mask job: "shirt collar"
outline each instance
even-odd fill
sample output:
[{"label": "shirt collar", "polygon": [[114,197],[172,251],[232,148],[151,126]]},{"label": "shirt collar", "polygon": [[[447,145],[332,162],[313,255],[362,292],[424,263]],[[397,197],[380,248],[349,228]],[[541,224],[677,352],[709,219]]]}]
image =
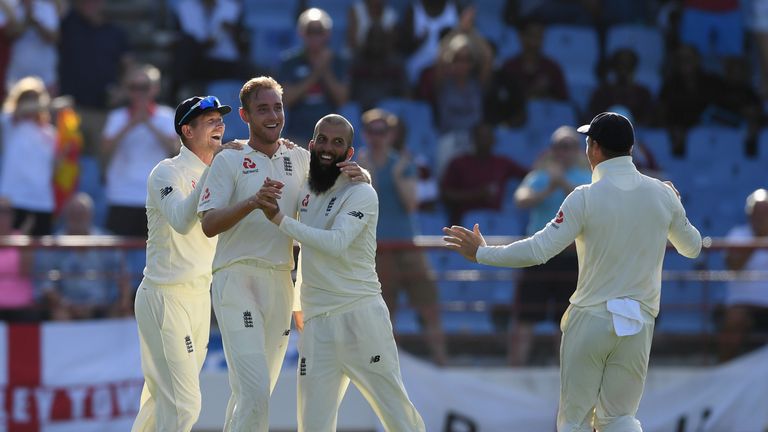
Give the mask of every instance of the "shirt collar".
[{"label": "shirt collar", "polygon": [[636,171],[636,168],[632,161],[632,156],[621,156],[606,160],[598,164],[594,169],[592,173],[592,182],[595,182],[606,176],[618,173]]},{"label": "shirt collar", "polygon": [[179,157],[181,160],[194,166],[201,169],[205,169],[207,166],[200,158],[184,145],[182,145],[180,150]]},{"label": "shirt collar", "polygon": [[[265,158],[267,158],[266,154],[262,152],[257,150],[250,146],[247,140],[239,142],[244,146],[242,150],[245,154],[256,153]],[[284,153],[288,151],[287,147],[281,142],[277,149],[272,157],[273,158],[283,155]]]}]

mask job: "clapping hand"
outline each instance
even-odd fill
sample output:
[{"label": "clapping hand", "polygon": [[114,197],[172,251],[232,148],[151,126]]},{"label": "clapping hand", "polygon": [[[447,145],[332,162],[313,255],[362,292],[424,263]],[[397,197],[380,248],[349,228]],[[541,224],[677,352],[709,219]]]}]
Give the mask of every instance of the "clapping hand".
[{"label": "clapping hand", "polygon": [[256,204],[256,208],[260,208],[264,213],[268,220],[273,220],[280,211],[278,200],[281,196],[284,184],[278,181],[272,180],[267,176],[261,188],[252,198]]}]

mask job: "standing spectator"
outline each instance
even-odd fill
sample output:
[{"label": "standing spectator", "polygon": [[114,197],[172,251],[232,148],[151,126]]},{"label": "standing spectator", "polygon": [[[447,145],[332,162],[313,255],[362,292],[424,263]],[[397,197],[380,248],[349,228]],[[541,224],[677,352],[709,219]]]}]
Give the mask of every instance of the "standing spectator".
[{"label": "standing spectator", "polygon": [[31,222],[30,235],[38,236],[51,234],[54,205],[53,174],[59,159],[55,151],[55,129],[50,122],[50,97],[42,80],[35,77],[28,77],[19,81],[11,89],[4,105],[2,117],[2,143],[3,149],[2,168],[0,172],[0,196],[6,196],[13,204],[15,213],[14,226],[17,230],[26,221]]},{"label": "standing spectator", "polygon": [[[52,249],[39,251],[35,259],[35,272],[38,293],[50,319],[57,320],[89,319],[105,317],[129,316],[132,310],[131,305],[133,291],[130,287],[123,253],[117,249],[91,248],[76,248],[72,249]],[[81,236],[102,235],[107,234],[93,225],[93,202],[87,194],[80,192],[71,198],[62,212],[63,228],[56,236]]]},{"label": "standing spectator", "polygon": [[127,73],[123,88],[127,94],[128,106],[110,111],[103,134],[102,155],[108,164],[106,184],[106,196],[108,207],[106,226],[113,234],[128,236],[147,237],[147,219],[145,210],[147,179],[152,169],[158,162],[179,151],[179,142],[175,134],[173,110],[169,107],[156,104],[156,98],[160,90],[160,71],[152,65],[136,66]]},{"label": "standing spectator", "polygon": [[389,33],[394,33],[398,20],[398,15],[396,10],[392,6],[388,4],[388,0],[356,0],[350,7],[348,11],[346,41],[348,50],[352,53],[357,52],[366,41],[370,31],[373,27],[377,26]]},{"label": "standing spectator", "polygon": [[[508,360],[511,365],[525,365],[529,360],[534,324],[541,321],[558,321],[568,306],[568,299],[576,286],[578,269],[578,262],[575,248],[568,247],[542,265],[525,268],[518,284],[508,342]],[[549,222],[558,212],[560,204],[577,186],[591,183],[591,174],[584,161],[584,155],[580,146],[580,137],[574,128],[567,126],[561,126],[552,134],[550,149],[537,164],[534,170],[528,174],[515,192],[515,203],[519,208],[530,209],[529,223],[525,235],[533,235]],[[555,338],[555,347],[559,342],[559,338]]]},{"label": "standing spectator", "polygon": [[[416,168],[407,154],[393,149],[398,118],[391,114],[378,108],[363,113],[363,133],[367,147],[358,158],[360,165],[368,170],[372,178],[372,183],[379,197],[380,209],[377,236],[378,241],[412,242],[416,232],[412,215],[418,206],[417,193],[417,175]],[[426,337],[433,359],[438,365],[444,365],[447,360],[444,336],[442,328],[437,288],[429,276],[431,272],[423,253],[415,248],[404,250],[380,249],[376,256],[376,266],[382,286],[382,294],[390,312],[390,317],[394,321],[398,305],[399,291],[406,291],[411,305],[417,310],[425,329]]]},{"label": "standing spectator", "polygon": [[545,27],[542,23],[534,20],[527,20],[519,26],[521,46],[521,53],[509,59],[500,68],[498,77],[502,80],[523,83],[522,88],[526,100],[547,98],[565,101],[569,98],[568,90],[561,67],[558,63],[544,54],[542,50]]},{"label": "standing spectator", "polygon": [[702,68],[697,49],[689,45],[680,45],[672,56],[668,73],[664,77],[659,97],[658,109],[662,126],[669,130],[673,152],[678,155],[685,155],[685,139],[688,129],[700,123],[702,115],[715,101],[716,95],[723,89],[722,81],[717,77],[708,73]]},{"label": "standing spectator", "polygon": [[651,124],[653,113],[653,98],[648,88],[635,81],[635,73],[638,63],[637,54],[631,48],[622,48],[613,53],[609,61],[608,80],[593,91],[589,104],[589,116],[591,117],[601,112],[609,111],[609,107],[616,105],[622,105],[628,108],[637,119],[636,125],[647,126]]},{"label": "standing spectator", "polygon": [[307,145],[316,120],[329,112],[332,112],[348,101],[349,91],[347,66],[346,61],[334,53],[329,45],[333,23],[330,16],[322,9],[312,8],[303,12],[298,19],[298,31],[303,41],[303,46],[283,60],[280,66],[279,81],[283,83],[285,91],[283,101],[291,116],[285,131],[286,137],[302,145]]},{"label": "standing spectator", "polygon": [[50,92],[57,94],[57,76],[59,25],[60,18],[57,6],[53,0],[21,0],[16,7],[16,25],[12,36],[13,41],[6,79],[8,88],[20,79],[27,76],[37,76],[41,78]]},{"label": "standing spectator", "polygon": [[726,56],[739,56],[744,54],[744,27],[741,9],[740,0],[683,0],[683,6],[680,21],[680,42],[694,46],[705,59],[716,59]]},{"label": "standing spectator", "polygon": [[[721,361],[727,361],[741,354],[745,350],[747,336],[754,331],[768,331],[768,292],[765,280],[739,281],[728,281],[724,317],[719,337],[719,356]],[[758,189],[747,197],[745,211],[750,225],[734,227],[727,235],[727,239],[736,243],[753,241],[768,238],[768,189]],[[768,251],[761,249],[729,249],[726,255],[726,268],[733,271],[764,271],[768,266]]]},{"label": "standing spectator", "polygon": [[[36,317],[32,282],[30,276],[32,269],[31,250],[14,247],[0,247],[0,321],[26,320]],[[17,234],[24,234],[24,232],[13,228],[14,212],[10,201],[6,198],[0,196],[0,237]]]},{"label": "standing spectator", "polygon": [[74,97],[78,112],[82,120],[81,126],[84,142],[84,154],[93,155],[98,154],[102,133],[110,102],[110,92],[114,91],[122,72],[130,61],[126,37],[122,30],[106,20],[104,13],[104,0],[73,0],[70,12],[62,19],[60,33],[58,72],[60,87],[60,94]]},{"label": "standing spectator", "polygon": [[419,0],[409,6],[401,22],[401,27],[399,33],[398,43],[401,52],[407,56],[407,70],[410,83],[416,83],[421,75],[423,69],[433,64],[437,60],[440,41],[444,34],[456,26],[460,20],[460,8],[454,0]]},{"label": "standing spectator", "polygon": [[351,92],[351,99],[359,103],[363,110],[373,109],[382,99],[392,97],[405,97],[408,93],[408,87],[405,69],[403,63],[394,50],[394,33],[376,24],[371,26],[364,43],[359,48],[354,57],[350,70]]},{"label": "standing spectator", "polygon": [[485,123],[481,123],[473,128],[472,139],[474,149],[472,153],[458,156],[449,162],[444,172],[440,186],[442,199],[448,209],[449,225],[461,223],[463,215],[468,211],[476,209],[486,209],[501,210],[508,181],[513,178],[523,179],[528,170],[515,161],[502,155],[494,154],[495,136],[493,127]]},{"label": "standing spectator", "polygon": [[174,63],[174,80],[173,95],[183,85],[191,80],[198,80],[203,84],[216,79],[246,79],[252,76],[253,69],[247,59],[249,53],[241,51],[241,33],[243,29],[241,22],[243,14],[241,3],[235,0],[181,0],[175,9],[181,33],[176,49],[176,59]]}]

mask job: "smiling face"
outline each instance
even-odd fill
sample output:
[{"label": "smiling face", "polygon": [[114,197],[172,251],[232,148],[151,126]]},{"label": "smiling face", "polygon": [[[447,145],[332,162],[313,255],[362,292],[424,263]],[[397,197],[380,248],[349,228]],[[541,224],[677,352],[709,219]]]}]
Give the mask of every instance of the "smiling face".
[{"label": "smiling face", "polygon": [[186,146],[193,150],[198,149],[213,152],[222,144],[222,139],[225,129],[225,125],[222,114],[212,109],[211,111],[205,112],[194,118],[191,122],[186,125],[182,126],[182,133],[184,133],[184,141]]},{"label": "smiling face", "polygon": [[284,115],[282,97],[276,89],[270,88],[263,88],[250,94],[249,102],[246,107],[240,108],[240,115],[243,121],[249,125],[251,141],[255,144],[260,145],[270,145],[275,143],[279,139],[284,123]]},{"label": "smiling face", "polygon": [[353,132],[348,122],[339,116],[332,120],[324,118],[316,126],[313,140],[310,141],[309,148],[311,155],[310,163],[309,184],[312,191],[319,194],[331,188],[340,174],[340,169],[336,164],[351,158],[354,153],[352,146]]}]

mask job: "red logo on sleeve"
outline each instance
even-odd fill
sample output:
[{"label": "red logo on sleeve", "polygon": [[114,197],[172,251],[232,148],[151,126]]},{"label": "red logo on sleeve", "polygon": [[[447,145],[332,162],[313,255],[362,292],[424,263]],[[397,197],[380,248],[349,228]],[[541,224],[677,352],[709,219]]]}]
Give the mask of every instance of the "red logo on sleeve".
[{"label": "red logo on sleeve", "polygon": [[191,185],[193,189],[196,188],[196,181],[194,179],[191,181]]},{"label": "red logo on sleeve", "polygon": [[206,188],[202,197],[202,200],[205,201],[209,199],[210,197],[210,192],[208,188]]},{"label": "red logo on sleeve", "polygon": [[559,224],[563,222],[564,220],[564,214],[562,210],[560,210],[557,215],[555,219],[555,223]]},{"label": "red logo on sleeve", "polygon": [[310,194],[307,194],[303,200],[302,201],[302,207],[307,207],[310,199]]},{"label": "red logo on sleeve", "polygon": [[246,157],[243,161],[243,168],[248,169],[252,169],[256,167],[256,165],[251,159]]}]

